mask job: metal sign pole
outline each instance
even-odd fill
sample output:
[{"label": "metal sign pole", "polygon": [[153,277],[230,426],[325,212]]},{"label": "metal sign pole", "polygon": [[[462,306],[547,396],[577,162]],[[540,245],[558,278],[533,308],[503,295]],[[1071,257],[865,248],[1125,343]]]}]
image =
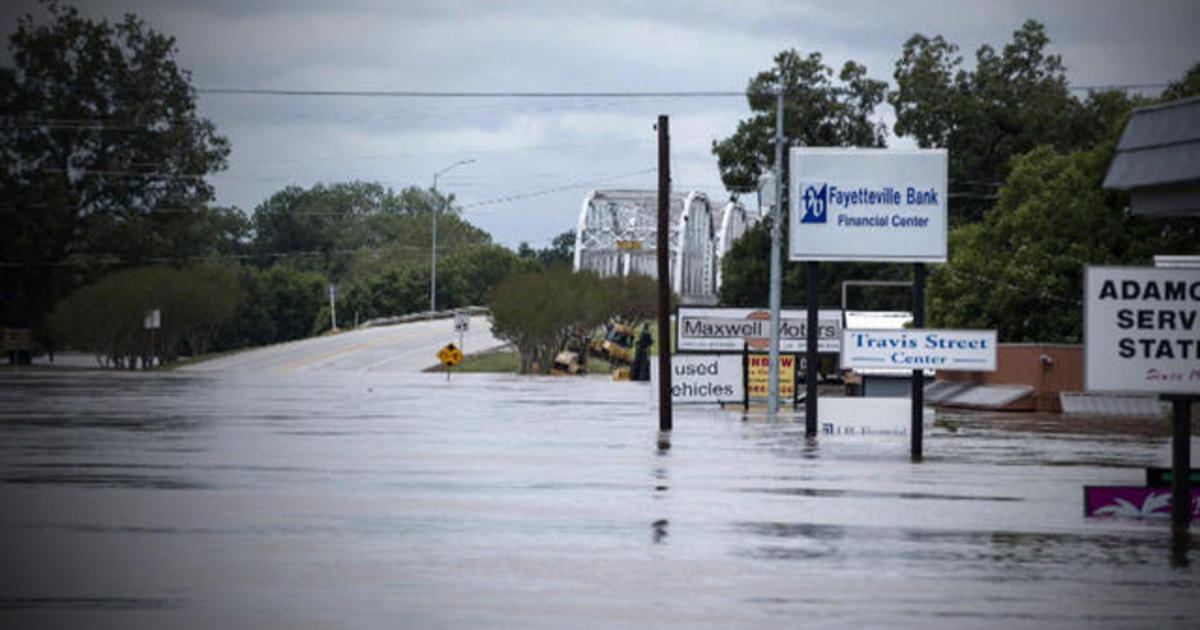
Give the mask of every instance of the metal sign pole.
[{"label": "metal sign pole", "polygon": [[775,159],[775,203],[772,211],[770,259],[769,298],[770,322],[769,339],[768,391],[767,414],[775,414],[778,409],[779,365],[779,332],[781,324],[781,265],[780,261],[781,237],[783,170],[782,166],[783,146],[783,125],[784,103],[783,84],[778,85],[776,111]]},{"label": "metal sign pole", "polygon": [[806,301],[807,305],[806,358],[806,399],[805,403],[806,417],[805,427],[806,437],[816,437],[818,415],[817,372],[819,368],[818,327],[819,293],[820,278],[818,262],[809,260],[806,264]]},{"label": "metal sign pole", "polygon": [[[922,369],[912,370],[911,383],[911,459],[916,462],[923,458],[923,407],[924,373]],[[926,269],[924,263],[914,263],[913,268],[913,327],[919,329],[925,326],[925,295]]]},{"label": "metal sign pole", "polygon": [[1172,522],[1175,527],[1188,528],[1190,521],[1191,509],[1190,452],[1191,428],[1191,404],[1197,398],[1186,396],[1163,396],[1172,402],[1174,428],[1172,446]]},{"label": "metal sign pole", "polygon": [[335,332],[338,330],[336,316],[336,284],[330,283],[328,288],[330,302],[331,320],[331,330]]}]

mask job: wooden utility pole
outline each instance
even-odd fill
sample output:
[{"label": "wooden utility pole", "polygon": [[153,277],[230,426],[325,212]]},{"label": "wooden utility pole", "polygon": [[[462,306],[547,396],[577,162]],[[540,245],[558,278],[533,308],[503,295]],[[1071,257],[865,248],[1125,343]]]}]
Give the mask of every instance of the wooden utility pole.
[{"label": "wooden utility pole", "polygon": [[658,142],[658,205],[656,246],[658,291],[657,308],[659,384],[659,430],[664,432],[673,430],[672,401],[671,342],[669,312],[671,295],[669,257],[670,174],[669,169],[670,157],[668,116],[660,115],[657,122]]}]

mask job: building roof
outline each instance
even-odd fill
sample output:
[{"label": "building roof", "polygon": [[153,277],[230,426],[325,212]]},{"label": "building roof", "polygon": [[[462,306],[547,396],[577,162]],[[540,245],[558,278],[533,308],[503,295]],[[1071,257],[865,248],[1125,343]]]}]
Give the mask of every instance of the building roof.
[{"label": "building roof", "polygon": [[1200,214],[1200,96],[1141,108],[1134,111],[1123,133],[1103,184],[1106,189],[1130,190],[1133,194],[1133,212],[1139,214]]}]

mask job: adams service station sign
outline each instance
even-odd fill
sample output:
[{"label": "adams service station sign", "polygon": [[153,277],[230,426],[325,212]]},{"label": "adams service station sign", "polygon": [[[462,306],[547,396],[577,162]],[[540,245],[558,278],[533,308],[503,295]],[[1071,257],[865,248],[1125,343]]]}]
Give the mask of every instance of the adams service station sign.
[{"label": "adams service station sign", "polygon": [[918,150],[824,148],[794,147],[790,151],[789,259],[795,261],[871,261],[913,263],[939,263],[947,260],[947,153],[944,149]]},{"label": "adams service station sign", "polygon": [[1200,394],[1200,268],[1105,267],[1093,266],[1086,269],[1085,288],[1085,386],[1088,390],[1133,391],[1184,394]]}]

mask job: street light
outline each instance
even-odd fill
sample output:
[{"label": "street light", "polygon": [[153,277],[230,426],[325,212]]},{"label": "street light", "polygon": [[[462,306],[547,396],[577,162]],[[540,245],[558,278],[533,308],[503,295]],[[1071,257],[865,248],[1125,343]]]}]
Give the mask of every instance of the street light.
[{"label": "street light", "polygon": [[430,313],[436,311],[436,252],[438,205],[437,190],[437,181],[439,176],[459,166],[466,164],[474,163],[475,159],[466,159],[454,163],[433,174],[433,198],[434,206],[432,212],[432,234],[431,257],[431,277],[430,300]]}]

